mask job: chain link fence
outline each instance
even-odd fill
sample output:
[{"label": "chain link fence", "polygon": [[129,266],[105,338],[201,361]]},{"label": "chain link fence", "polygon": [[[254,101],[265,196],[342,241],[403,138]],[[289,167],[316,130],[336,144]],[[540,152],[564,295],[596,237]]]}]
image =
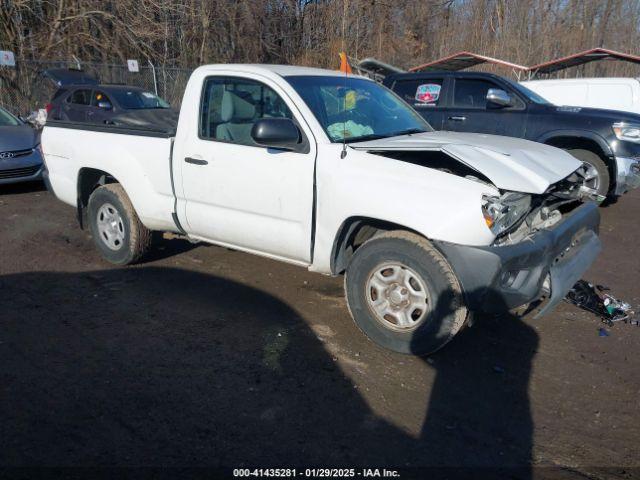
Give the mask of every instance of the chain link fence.
[{"label": "chain link fence", "polygon": [[60,68],[79,69],[95,77],[102,83],[113,83],[137,86],[156,93],[170,103],[174,108],[179,109],[183,93],[192,69],[162,66],[140,65],[139,72],[131,72],[126,65],[71,61],[16,61],[16,67],[0,66],[0,106],[17,115],[26,115],[31,112],[44,107],[51,99],[57,88],[52,80],[43,76],[43,71]]}]

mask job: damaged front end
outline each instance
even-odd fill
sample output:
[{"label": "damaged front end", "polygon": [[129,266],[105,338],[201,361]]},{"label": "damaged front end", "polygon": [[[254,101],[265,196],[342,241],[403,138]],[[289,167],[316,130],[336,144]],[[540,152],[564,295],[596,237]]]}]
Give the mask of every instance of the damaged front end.
[{"label": "damaged front end", "polygon": [[597,191],[587,186],[589,179],[589,166],[585,164],[566,178],[550,186],[546,192],[538,195],[507,191],[498,196],[483,196],[482,203],[482,213],[487,225],[496,236],[495,245],[506,245],[519,243],[540,230],[552,227],[562,219],[563,215],[573,210],[581,203],[587,201],[601,202],[605,199],[602,195],[598,195]]},{"label": "damaged front end", "polygon": [[567,153],[549,146],[500,137],[456,134],[449,132],[437,132],[409,138],[389,139],[362,143],[354,148],[373,154],[425,167],[486,185],[476,207],[494,238],[484,245],[467,245],[434,239],[433,243],[444,255],[459,279],[469,310],[496,313],[512,310],[544,298],[538,316],[547,313],[559,303],[593,263],[602,248],[598,237],[599,219],[598,202],[604,199],[589,187],[590,175],[589,168]]},{"label": "damaged front end", "polygon": [[471,246],[442,242],[435,242],[452,266],[461,282],[468,306],[471,310],[496,313],[514,309],[546,297],[546,301],[539,311],[539,316],[547,313],[558,304],[594,261],[602,248],[597,235],[599,224],[599,210],[594,202],[587,202],[565,214],[552,226],[528,233],[525,240],[513,243],[502,241],[489,246]]},{"label": "damaged front end", "polygon": [[599,223],[599,213],[596,201],[601,200],[595,191],[585,186],[588,179],[588,173],[586,167],[581,167],[566,178],[550,186],[544,193],[534,194],[500,190],[500,196],[483,195],[481,208],[487,227],[497,236],[491,246],[483,247],[470,247],[441,242],[436,242],[459,276],[470,308],[474,310],[497,313],[544,299],[540,304],[537,316],[545,315],[558,304],[594,261],[602,248],[597,235]]}]

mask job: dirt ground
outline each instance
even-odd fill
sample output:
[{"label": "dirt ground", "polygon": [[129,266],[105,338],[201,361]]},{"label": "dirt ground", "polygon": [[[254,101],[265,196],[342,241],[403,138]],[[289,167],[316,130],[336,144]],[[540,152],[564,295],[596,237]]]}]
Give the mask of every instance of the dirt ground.
[{"label": "dirt ground", "polygon": [[[74,211],[37,185],[0,187],[0,465],[7,466],[324,467],[398,467],[423,477],[415,467],[464,466],[479,479],[491,474],[504,478],[635,478],[640,474],[640,328],[624,325],[607,328],[609,336],[599,336],[600,320],[565,303],[547,318],[481,317],[442,351],[427,359],[393,354],[370,343],[352,323],[342,296],[342,279],[312,274],[300,268],[226,249],[178,240],[162,241],[145,264],[120,269],[102,262],[87,232],[78,229]],[[610,286],[617,296],[640,306],[640,257],[638,253],[640,193],[636,191],[601,211],[604,251],[585,279]],[[451,479],[460,470],[432,469]]]}]

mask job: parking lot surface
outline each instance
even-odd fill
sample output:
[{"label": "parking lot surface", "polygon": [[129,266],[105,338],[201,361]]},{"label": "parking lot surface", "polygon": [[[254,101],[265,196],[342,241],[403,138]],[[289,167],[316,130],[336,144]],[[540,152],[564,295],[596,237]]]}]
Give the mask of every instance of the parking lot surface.
[{"label": "parking lot surface", "polygon": [[[38,185],[4,186],[0,191],[0,416],[1,434],[0,465],[21,466],[370,466],[405,467],[451,465],[490,467],[537,466],[523,476],[543,477],[549,472],[568,478],[635,478],[639,471],[640,328],[622,324],[606,330],[610,336],[599,336],[600,320],[565,303],[546,318],[480,317],[443,350],[428,359],[405,356],[382,350],[367,340],[351,321],[342,294],[342,279],[311,274],[304,269],[226,249],[178,240],[162,240],[145,263],[121,269],[102,262],[87,232],[78,228],[74,211]],[[603,253],[585,278],[611,287],[614,295],[640,306],[640,257],[637,253],[640,230],[640,192],[635,191],[602,210]]]}]

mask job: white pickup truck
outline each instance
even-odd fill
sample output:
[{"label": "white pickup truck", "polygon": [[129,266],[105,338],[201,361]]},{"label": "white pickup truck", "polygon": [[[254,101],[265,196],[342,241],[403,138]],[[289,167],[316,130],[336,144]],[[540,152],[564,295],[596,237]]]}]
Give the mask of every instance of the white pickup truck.
[{"label": "white pickup truck", "polygon": [[540,314],[555,306],[595,259],[601,247],[598,237],[599,213],[594,202],[586,201],[594,192],[584,186],[586,170],[580,162],[563,150],[523,140],[489,135],[436,132],[395,94],[369,79],[324,70],[289,66],[245,65],[211,65],[198,68],[188,81],[176,132],[143,131],[110,126],[48,122],[41,136],[48,186],[59,199],[77,208],[80,224],[89,226],[97,248],[108,261],[123,265],[139,260],[151,244],[151,231],[173,232],[188,238],[241,250],[295,264],[326,275],[344,275],[346,299],[355,322],[375,343],[399,352],[425,354],[440,348],[461,329],[473,311],[499,312],[517,308],[543,298]]}]

